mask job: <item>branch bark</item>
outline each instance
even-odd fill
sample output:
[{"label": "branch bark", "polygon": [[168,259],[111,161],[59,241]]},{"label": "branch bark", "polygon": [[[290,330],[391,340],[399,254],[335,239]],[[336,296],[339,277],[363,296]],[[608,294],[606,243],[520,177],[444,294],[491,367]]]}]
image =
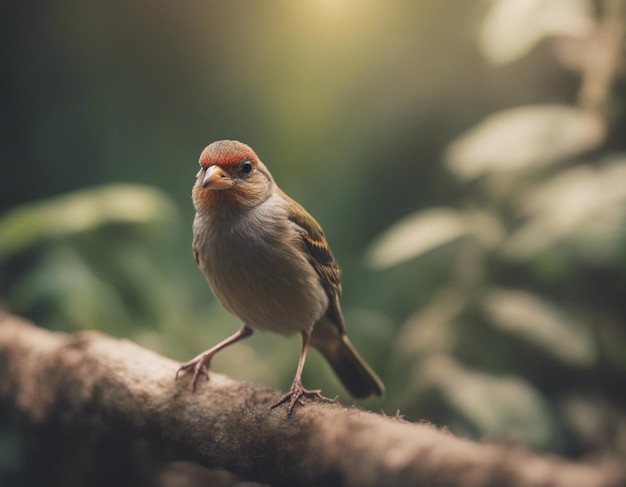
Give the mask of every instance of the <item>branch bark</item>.
[{"label": "branch bark", "polygon": [[[210,468],[221,467],[246,479],[278,486],[289,485],[399,486],[416,485],[433,486],[620,487],[626,479],[623,467],[615,462],[575,463],[553,456],[541,456],[518,448],[480,444],[455,437],[428,424],[412,424],[401,420],[328,403],[308,403],[288,419],[284,409],[269,410],[269,406],[281,396],[278,391],[250,383],[239,383],[215,373],[191,395],[187,377],[174,381],[178,364],[125,340],[114,339],[92,331],[71,335],[46,331],[12,315],[0,316],[0,409],[18,421],[41,458],[54,466],[41,470],[49,485],[55,476],[59,485],[107,485],[119,474],[128,478],[148,478],[168,462],[176,460],[192,461]],[[57,465],[70,463],[71,475]]]}]

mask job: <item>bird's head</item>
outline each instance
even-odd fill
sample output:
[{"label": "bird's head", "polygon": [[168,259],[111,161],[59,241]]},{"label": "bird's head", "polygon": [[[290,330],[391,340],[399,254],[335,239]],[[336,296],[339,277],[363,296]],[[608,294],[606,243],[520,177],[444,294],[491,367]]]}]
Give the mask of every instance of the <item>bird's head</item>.
[{"label": "bird's head", "polygon": [[255,153],[248,145],[237,141],[223,140],[212,143],[204,149],[200,156],[199,163],[201,168],[197,175],[197,179],[192,194],[194,205],[197,211],[217,211],[224,209],[252,208],[259,205],[271,196],[274,183],[271,175]]}]

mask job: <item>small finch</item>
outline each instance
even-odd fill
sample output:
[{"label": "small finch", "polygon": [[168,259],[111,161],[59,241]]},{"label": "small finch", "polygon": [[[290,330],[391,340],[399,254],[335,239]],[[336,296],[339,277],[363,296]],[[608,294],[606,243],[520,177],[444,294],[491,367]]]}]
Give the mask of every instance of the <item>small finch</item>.
[{"label": "small finch", "polygon": [[237,141],[216,141],[205,148],[199,159],[200,169],[191,195],[196,212],[193,226],[193,249],[197,263],[221,304],[242,321],[243,327],[233,335],[180,366],[179,371],[193,371],[191,386],[194,391],[199,374],[207,375],[211,359],[220,350],[252,334],[254,330],[267,331],[287,335],[299,332],[302,336],[302,348],[294,380],[290,389],[272,408],[288,402],[288,416],[304,397],[323,398],[320,390],[309,390],[302,387],[301,376],[309,344],[319,350],[329,363],[348,391],[357,398],[383,394],[384,386],[355,350],[348,339],[340,305],[341,288],[339,268],[329,248],[320,225],[302,206],[290,198],[278,187],[269,171],[249,146]]}]

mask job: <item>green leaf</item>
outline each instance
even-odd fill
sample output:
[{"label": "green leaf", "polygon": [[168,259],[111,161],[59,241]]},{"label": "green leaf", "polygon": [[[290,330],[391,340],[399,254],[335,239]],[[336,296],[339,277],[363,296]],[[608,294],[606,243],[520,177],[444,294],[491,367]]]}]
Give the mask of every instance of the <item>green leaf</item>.
[{"label": "green leaf", "polygon": [[499,289],[493,289],[485,294],[483,306],[492,324],[502,330],[515,335],[541,348],[551,356],[567,364],[587,368],[593,365],[596,359],[596,350],[592,334],[589,329],[580,324],[546,301],[528,292]]},{"label": "green leaf", "polygon": [[598,117],[581,109],[558,105],[537,105],[509,109],[489,116],[475,127],[451,143],[446,154],[447,164],[451,171],[461,179],[468,180],[490,173],[527,170],[552,164],[595,148],[603,141],[605,133],[605,123]]},{"label": "green leaf", "polygon": [[595,26],[592,17],[592,6],[590,0],[495,0],[485,16],[479,39],[480,46],[483,53],[489,61],[495,64],[505,64],[517,60],[526,54],[547,36],[564,36],[571,38],[583,39],[587,37]]},{"label": "green leaf", "polygon": [[79,254],[68,246],[59,246],[47,251],[34,270],[18,280],[9,292],[8,299],[14,309],[20,310],[48,308],[52,314],[45,317],[47,325],[53,327],[57,326],[96,327],[103,329],[116,329],[119,333],[123,324],[132,322],[128,307],[124,304],[123,291],[117,286],[99,278]]},{"label": "green leaf", "polygon": [[410,259],[415,258],[431,250],[466,236],[473,236],[486,247],[493,248],[500,242],[504,234],[503,230],[497,219],[487,212],[475,210],[461,212],[450,208],[434,207],[411,214],[395,223],[372,243],[366,253],[366,261],[369,266],[379,269],[390,267]]},{"label": "green leaf", "polygon": [[521,378],[514,376],[496,376],[466,368],[448,355],[434,355],[425,359],[421,366],[423,379],[439,390],[444,396],[449,404],[457,410],[481,432],[491,437],[512,439],[534,447],[544,448],[552,445],[556,436],[554,421],[551,410],[547,402],[533,386]]},{"label": "green leaf", "polygon": [[460,238],[468,232],[464,219],[457,211],[446,208],[431,208],[416,213],[405,218],[394,224],[379,237],[369,248],[366,255],[366,261],[373,268],[386,268],[416,257],[432,249]]},{"label": "green leaf", "polygon": [[175,208],[170,199],[163,193],[155,189],[144,186],[125,184],[115,184],[92,189],[82,190],[37,202],[20,206],[4,214],[0,220],[0,260],[34,245],[48,239],[65,237],[114,223],[138,224],[171,221],[175,214]]},{"label": "green leaf", "polygon": [[527,220],[518,230],[513,233],[503,247],[503,255],[518,260],[527,260],[544,251],[558,248],[559,253],[564,254],[575,252],[591,261],[603,261],[612,257],[619,258],[623,251],[621,242],[626,232],[626,159],[622,157],[609,160],[602,164],[579,166],[561,172],[525,194],[520,205],[522,214]]}]

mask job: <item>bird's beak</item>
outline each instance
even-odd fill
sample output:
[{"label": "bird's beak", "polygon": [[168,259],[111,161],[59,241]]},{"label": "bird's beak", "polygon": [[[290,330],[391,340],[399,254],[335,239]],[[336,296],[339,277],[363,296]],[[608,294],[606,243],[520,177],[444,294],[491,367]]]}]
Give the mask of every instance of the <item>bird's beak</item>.
[{"label": "bird's beak", "polygon": [[213,165],[208,168],[205,175],[202,183],[202,187],[206,189],[217,190],[221,190],[231,188],[233,183],[231,179],[225,171],[219,166]]}]

